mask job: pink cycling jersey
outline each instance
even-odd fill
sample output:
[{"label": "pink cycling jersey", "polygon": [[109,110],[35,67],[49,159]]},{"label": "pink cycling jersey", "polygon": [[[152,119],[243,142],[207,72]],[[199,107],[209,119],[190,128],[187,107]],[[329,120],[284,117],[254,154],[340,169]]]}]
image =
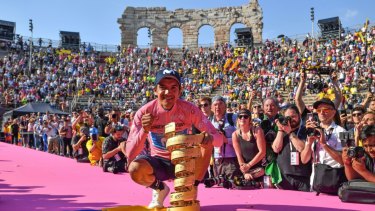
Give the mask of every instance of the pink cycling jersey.
[{"label": "pink cycling jersey", "polygon": [[[151,156],[159,156],[165,158],[170,159],[170,154],[166,148],[166,140],[164,137],[165,125],[172,122],[176,122],[176,132],[179,134],[187,134],[193,125],[200,131],[205,131],[213,135],[214,140],[212,144],[216,147],[220,147],[223,142],[223,137],[214,127],[208,119],[203,114],[198,107],[189,102],[179,99],[177,101],[171,110],[164,110],[157,99],[148,103],[139,109],[136,113],[131,128],[126,147],[126,155],[129,160],[133,160],[144,149],[146,138],[150,141]],[[141,121],[142,117],[145,113],[150,113],[154,118],[150,131],[147,133],[143,130]]]}]

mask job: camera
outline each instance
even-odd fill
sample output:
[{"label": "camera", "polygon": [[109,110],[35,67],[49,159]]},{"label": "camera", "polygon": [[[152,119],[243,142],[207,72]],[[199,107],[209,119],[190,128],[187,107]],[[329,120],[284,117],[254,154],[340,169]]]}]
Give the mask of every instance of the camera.
[{"label": "camera", "polygon": [[348,157],[353,158],[362,158],[364,156],[365,152],[364,148],[362,147],[358,147],[359,146],[355,147],[349,147],[348,151],[347,152]]},{"label": "camera", "polygon": [[117,115],[116,114],[112,114],[111,117],[113,118],[117,118]]},{"label": "camera", "polygon": [[228,179],[227,179],[225,175],[220,175],[220,176],[212,178],[208,178],[204,180],[204,183],[206,188],[210,188],[214,186],[215,185],[221,185],[225,188],[227,189],[231,189],[235,187],[234,186],[232,182]]},{"label": "camera", "polygon": [[285,125],[283,126],[289,125],[287,124],[291,121],[291,117],[287,116],[288,117],[283,116],[279,116],[278,121],[279,119],[280,124]]},{"label": "camera", "polygon": [[341,141],[342,148],[343,147],[354,147],[355,145],[355,143],[354,132],[339,132],[339,138]]},{"label": "camera", "polygon": [[257,189],[261,188],[261,184],[260,183],[253,180],[246,180],[243,175],[241,176],[235,176],[233,182],[237,187],[237,189],[244,189],[242,188],[251,189]]}]

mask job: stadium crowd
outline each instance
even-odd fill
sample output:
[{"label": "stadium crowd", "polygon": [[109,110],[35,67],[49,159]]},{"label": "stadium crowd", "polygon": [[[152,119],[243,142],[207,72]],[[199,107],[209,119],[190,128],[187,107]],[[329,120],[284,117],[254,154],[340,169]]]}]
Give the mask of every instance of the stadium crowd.
[{"label": "stadium crowd", "polygon": [[[20,105],[37,101],[47,102],[64,111],[69,111],[69,97],[85,95],[96,96],[87,108],[74,108],[70,115],[60,116],[53,114],[32,113],[6,120],[3,129],[7,142],[68,157],[102,167],[105,172],[127,172],[127,160],[123,149],[128,137],[138,107],[154,100],[155,74],[159,69],[176,70],[181,77],[182,98],[198,106],[217,130],[224,134],[226,141],[222,147],[215,147],[210,167],[205,180],[206,188],[217,184],[229,188],[233,184],[244,187],[273,187],[290,190],[309,191],[313,189],[313,163],[319,162],[344,171],[347,179],[361,178],[375,183],[374,161],[375,157],[375,84],[375,28],[371,27],[362,37],[357,33],[348,33],[340,40],[330,39],[319,42],[308,37],[301,43],[286,39],[275,41],[266,40],[261,46],[252,48],[238,48],[225,43],[211,48],[201,48],[194,52],[186,47],[179,50],[156,47],[150,51],[130,46],[124,47],[118,52],[103,59],[92,48],[84,46],[76,51],[46,47],[34,48],[31,72],[28,67],[28,45],[21,40],[13,44],[8,55],[0,60],[0,91],[6,106]],[[303,99],[306,94],[315,96],[314,104],[306,104]],[[108,107],[101,99],[108,95],[112,102],[120,102]],[[354,146],[364,150],[353,155],[341,152],[353,151]],[[150,145],[146,142],[143,153],[150,153]]]}]

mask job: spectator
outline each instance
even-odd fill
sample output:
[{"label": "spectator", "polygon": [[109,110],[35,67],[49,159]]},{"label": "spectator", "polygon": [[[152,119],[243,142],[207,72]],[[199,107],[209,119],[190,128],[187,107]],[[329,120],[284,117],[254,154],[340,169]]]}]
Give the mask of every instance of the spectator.
[{"label": "spectator", "polygon": [[43,122],[43,127],[42,131],[46,134],[47,138],[48,149],[47,149],[49,153],[59,154],[59,148],[57,131],[56,127],[57,127],[56,123],[52,121],[54,120],[48,120]]},{"label": "spectator", "polygon": [[[266,154],[266,149],[265,140],[263,132],[261,128],[252,126],[251,121],[251,112],[247,109],[243,109],[239,111],[237,121],[237,130],[232,133],[232,138],[233,146],[235,150],[240,169],[246,180],[255,180],[259,182],[263,181],[264,170],[262,167],[262,160]],[[255,174],[254,170],[258,170]]]},{"label": "spectator", "polygon": [[10,124],[10,130],[12,137],[12,144],[18,145],[19,131],[19,125],[17,119],[14,119],[12,122],[11,126]]},{"label": "spectator", "polygon": [[71,125],[70,124],[70,119],[68,118],[66,118],[63,123],[63,126],[60,128],[59,133],[63,140],[63,147],[62,145],[63,151],[63,155],[66,156],[72,157],[73,151],[73,149],[71,143],[73,135],[73,130]]},{"label": "spectator", "polygon": [[212,101],[213,118],[212,118],[211,122],[217,130],[221,132],[225,137],[223,146],[219,147],[214,147],[214,152],[213,156],[214,160],[214,171],[215,177],[224,176],[232,180],[235,176],[240,174],[240,171],[232,141],[232,134],[236,129],[235,123],[237,119],[237,114],[229,113],[226,112],[226,100],[221,96],[215,96]]}]

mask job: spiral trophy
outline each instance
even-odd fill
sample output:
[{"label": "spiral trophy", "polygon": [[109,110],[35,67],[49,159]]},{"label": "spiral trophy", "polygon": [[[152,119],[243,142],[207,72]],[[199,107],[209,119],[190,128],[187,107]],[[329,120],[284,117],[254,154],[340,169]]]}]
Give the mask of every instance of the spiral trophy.
[{"label": "spiral trophy", "polygon": [[193,211],[200,210],[200,205],[197,199],[197,189],[194,185],[195,180],[195,176],[196,158],[201,157],[201,152],[199,144],[201,143],[204,137],[204,134],[192,135],[176,135],[175,130],[175,123],[173,122],[165,126],[165,137],[168,139],[166,144],[167,148],[171,153],[171,161],[175,166],[175,171],[174,190],[176,191],[171,193],[170,204],[172,205],[167,209],[170,211]]}]

